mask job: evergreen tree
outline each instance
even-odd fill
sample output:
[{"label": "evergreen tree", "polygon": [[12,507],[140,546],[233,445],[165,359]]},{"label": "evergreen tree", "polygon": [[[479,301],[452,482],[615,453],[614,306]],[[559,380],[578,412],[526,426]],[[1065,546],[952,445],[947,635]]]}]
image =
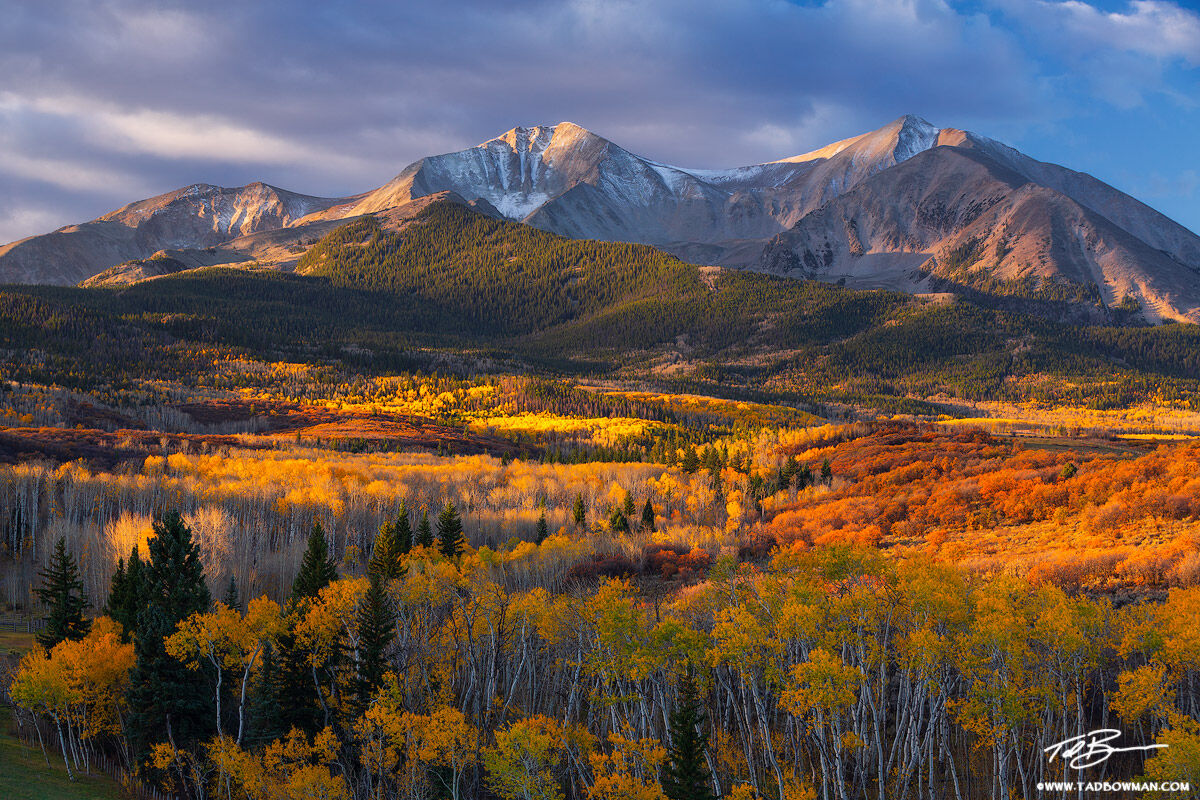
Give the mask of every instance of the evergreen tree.
[{"label": "evergreen tree", "polygon": [[711,775],[705,753],[708,743],[702,704],[690,667],[680,680],[677,705],[670,717],[670,733],[671,737],[668,760],[663,773],[662,786],[668,800],[714,800]]},{"label": "evergreen tree", "polygon": [[439,552],[447,558],[457,558],[462,552],[465,546],[465,539],[461,519],[453,503],[448,501],[439,516],[437,524]]},{"label": "evergreen tree", "polygon": [[643,528],[652,532],[656,531],[655,516],[655,511],[648,497],[642,510],[641,517]]},{"label": "evergreen tree", "polygon": [[248,714],[248,723],[244,744],[249,750],[280,738],[286,731],[281,730],[282,716],[278,690],[279,682],[278,653],[274,642],[269,640],[265,643],[260,660],[260,667],[251,687]]},{"label": "evergreen tree", "polygon": [[685,451],[681,464],[682,471],[688,474],[693,474],[699,470],[700,461],[694,447],[689,446]]},{"label": "evergreen tree", "polygon": [[293,584],[291,597],[295,600],[317,597],[320,591],[337,578],[336,566],[329,553],[328,544],[321,523],[315,523],[308,538],[307,547],[301,561],[301,565]]},{"label": "evergreen tree", "polygon": [[[265,660],[254,704],[258,718],[255,722],[255,736],[261,741],[270,741],[285,735],[293,726],[311,736],[325,726],[324,714],[317,696],[311,666],[294,630],[300,614],[292,613],[288,618],[287,626],[276,639],[269,666]],[[293,612],[301,611],[305,604],[317,598],[322,590],[337,578],[336,566],[330,557],[328,545],[322,526],[318,522],[311,530],[299,570],[293,582],[290,605]]]},{"label": "evergreen tree", "polygon": [[573,507],[573,521],[576,526],[583,527],[586,521],[586,511],[584,501],[581,494],[577,494]]},{"label": "evergreen tree", "polygon": [[535,534],[535,540],[537,544],[541,544],[548,536],[548,526],[544,509],[540,514],[536,527]]},{"label": "evergreen tree", "polygon": [[382,684],[383,675],[387,670],[386,648],[394,641],[396,631],[395,612],[380,575],[372,574],[367,592],[357,615],[356,624],[359,644],[358,661],[358,697],[364,705]]},{"label": "evergreen tree", "polygon": [[401,554],[406,554],[410,551],[413,544],[413,533],[405,501],[401,501],[398,518],[393,524],[393,534],[399,550]]},{"label": "evergreen tree", "polygon": [[127,565],[123,559],[118,563],[118,569],[112,579],[108,602],[104,610],[106,614],[122,625],[122,640],[129,643],[137,628],[137,616],[142,604],[142,599],[145,594],[143,568],[137,546],[132,551]]},{"label": "evergreen tree", "polygon": [[173,740],[178,748],[187,748],[215,733],[211,698],[206,687],[208,681],[166,653],[163,639],[173,633],[180,621],[195,613],[207,611],[212,603],[206,583],[198,546],[192,541],[192,534],[177,511],[169,511],[154,523],[154,535],[149,542],[149,559],[144,568],[142,607],[138,613],[135,646],[136,663],[130,677],[128,729],[132,750],[138,763],[143,763],[151,744]]},{"label": "evergreen tree", "polygon": [[241,607],[240,596],[235,577],[231,575],[229,581],[222,603],[229,608],[240,611]]},{"label": "evergreen tree", "polygon": [[610,515],[609,521],[610,529],[615,533],[628,533],[630,529],[628,519],[620,509],[614,508]]},{"label": "evergreen tree", "polygon": [[724,484],[719,466],[709,470],[709,482],[710,488],[714,495],[714,502],[720,503],[724,496]]},{"label": "evergreen tree", "polygon": [[91,628],[91,621],[85,618],[83,613],[90,605],[82,584],[74,557],[65,549],[65,538],[59,538],[46,568],[39,573],[42,579],[42,586],[36,592],[41,600],[49,609],[43,631],[36,636],[40,644],[48,650],[63,640],[81,640]]},{"label": "evergreen tree", "polygon": [[624,495],[622,510],[624,515],[628,518],[632,518],[635,512],[635,503],[631,494],[627,490]]},{"label": "evergreen tree", "polygon": [[423,510],[421,520],[418,527],[415,539],[415,543],[419,546],[426,547],[432,547],[434,539],[431,525],[428,518],[428,510]]},{"label": "evergreen tree", "polygon": [[395,534],[395,524],[385,521],[380,527],[375,540],[371,556],[368,563],[368,574],[387,580],[400,577],[403,571],[402,562],[402,553]]},{"label": "evergreen tree", "polygon": [[[111,579],[108,599],[101,612],[117,621],[119,612],[118,608],[124,604],[124,597],[128,591],[129,581],[123,557],[120,557],[115,571]],[[130,628],[125,627],[123,633]]]},{"label": "evergreen tree", "polygon": [[800,466],[795,456],[791,455],[787,460],[782,468],[781,474],[785,482],[791,483],[800,472]]},{"label": "evergreen tree", "polygon": [[821,468],[821,479],[826,485],[830,485],[832,480],[832,472],[830,460],[827,457],[823,462]]},{"label": "evergreen tree", "polygon": [[806,464],[800,468],[795,480],[797,488],[803,490],[814,483],[813,473],[811,467]]}]

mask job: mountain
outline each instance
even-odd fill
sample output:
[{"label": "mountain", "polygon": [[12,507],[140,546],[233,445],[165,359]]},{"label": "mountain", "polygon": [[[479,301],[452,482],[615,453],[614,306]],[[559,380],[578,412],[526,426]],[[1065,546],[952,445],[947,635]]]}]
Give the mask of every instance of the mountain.
[{"label": "mountain", "polygon": [[0,283],[29,283],[72,284],[124,262],[149,258],[158,252],[187,249],[201,250],[221,245],[247,235],[284,228],[303,217],[345,201],[314,197],[289,192],[263,183],[253,183],[243,187],[226,188],[199,183],[146,200],[135,202],[91,221],[0,246]]},{"label": "mountain", "polygon": [[1104,309],[1138,310],[1145,319],[1200,321],[1200,238],[1148,207],[1088,175],[1034,160],[1000,143],[962,131],[941,130],[937,145],[869,178],[801,219],[788,231],[775,237],[764,250],[760,269],[862,287],[881,286],[907,291],[953,291],[965,289],[1020,299],[1074,301],[1104,318]]},{"label": "mountain", "polygon": [[573,123],[514,129],[473,148],[419,159],[378,189],[350,198],[319,198],[294,195],[259,183],[237,189],[197,186],[132,205],[94,221],[0,248],[0,281],[73,282],[133,261],[103,279],[120,282],[158,273],[163,263],[141,263],[157,253],[187,266],[254,262],[291,269],[306,248],[341,222],[372,214],[403,223],[433,197],[453,197],[481,212],[573,238],[651,244],[691,262],[752,269],[874,288],[1000,296],[1007,302],[1067,301],[1079,306],[1081,318],[1200,321],[1200,238],[1147,206],[1088,175],[1038,161],[986,137],[952,128],[940,129],[911,114],[877,130],[779,161],[724,170],[683,169],[638,156]]},{"label": "mountain", "polygon": [[654,244],[674,252],[701,249],[714,255],[736,254],[732,260],[749,264],[757,261],[758,250],[739,246],[746,241],[763,240],[790,227],[805,214],[869,176],[898,163],[933,144],[939,132],[927,123],[911,115],[869,134],[842,141],[813,152],[775,162],[721,171],[683,169],[642,158],[572,123],[514,129],[469,150],[424,158],[409,166],[390,182],[348,205],[331,209],[325,216],[352,216],[377,212],[435,192],[452,191],[466,198],[482,198],[507,218],[570,237]]}]

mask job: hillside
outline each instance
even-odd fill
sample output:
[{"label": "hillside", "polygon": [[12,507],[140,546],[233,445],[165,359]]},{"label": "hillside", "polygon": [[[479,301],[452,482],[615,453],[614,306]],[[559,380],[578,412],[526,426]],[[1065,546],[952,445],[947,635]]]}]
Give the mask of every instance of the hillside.
[{"label": "hillside", "polygon": [[824,283],[745,272],[696,267],[644,246],[566,239],[520,224],[486,217],[454,202],[432,203],[397,231],[371,216],[346,225],[323,237],[300,261],[301,274],[213,267],[188,270],[125,286],[90,288],[8,287],[0,296],[5,323],[0,348],[10,348],[3,377],[80,386],[199,375],[215,354],[349,365],[372,373],[438,362],[507,363],[520,369],[651,381],[665,385],[930,413],[923,399],[939,395],[1015,402],[1035,398],[1100,407],[1122,406],[1149,397],[1193,398],[1199,369],[1196,326],[1082,328],[972,303],[919,299],[898,292],[851,290]]}]

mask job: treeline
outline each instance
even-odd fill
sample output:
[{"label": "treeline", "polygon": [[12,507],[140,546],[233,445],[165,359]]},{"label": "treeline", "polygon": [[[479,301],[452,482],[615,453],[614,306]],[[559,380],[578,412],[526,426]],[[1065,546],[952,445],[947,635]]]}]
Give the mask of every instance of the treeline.
[{"label": "treeline", "polygon": [[[8,692],[18,707],[49,722],[49,742],[70,766],[86,768],[88,752],[124,754],[145,776],[189,798],[524,798],[680,800],[684,798],[987,798],[1034,797],[1038,783],[1080,778],[1063,757],[1049,758],[1046,747],[1094,729],[1121,727],[1123,751],[1086,772],[1088,780],[1200,781],[1200,650],[1196,643],[1200,589],[1174,589],[1165,600],[1120,606],[1004,575],[981,578],[926,559],[891,560],[874,550],[839,547],[780,551],[760,567],[721,557],[697,586],[653,596],[622,580],[555,585],[560,575],[528,572],[486,550],[459,549],[449,511],[433,534],[402,517],[381,527],[365,576],[332,560],[320,529],[314,530],[287,603],[241,599],[235,585],[214,605],[190,532],[174,513],[159,519],[145,560],[136,557],[115,576],[105,616],[82,628],[60,627],[64,641],[24,659]],[[561,546],[553,535],[541,547]]]}]

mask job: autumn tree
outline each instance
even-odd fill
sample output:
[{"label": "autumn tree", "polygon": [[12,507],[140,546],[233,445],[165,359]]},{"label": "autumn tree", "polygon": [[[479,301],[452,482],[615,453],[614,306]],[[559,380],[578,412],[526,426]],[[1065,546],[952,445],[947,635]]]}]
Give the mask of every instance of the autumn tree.
[{"label": "autumn tree", "polygon": [[712,777],[708,767],[706,753],[709,735],[705,727],[706,722],[701,699],[690,669],[680,677],[676,706],[670,717],[670,731],[671,739],[668,758],[662,781],[664,791],[669,800],[713,800]]},{"label": "autumn tree", "polygon": [[165,649],[170,655],[197,672],[206,664],[213,679],[214,717],[218,736],[225,736],[222,703],[226,690],[223,686],[227,673],[237,682],[232,692],[236,705],[236,743],[241,744],[246,728],[246,711],[252,674],[268,642],[278,634],[281,624],[280,606],[264,597],[251,601],[244,616],[236,609],[219,602],[212,612],[193,614],[179,624],[176,631],[165,642]]},{"label": "autumn tree", "polygon": [[84,612],[90,605],[82,584],[74,557],[66,550],[65,539],[59,538],[46,568],[40,572],[43,584],[37,591],[38,596],[49,609],[43,631],[36,636],[40,644],[48,650],[62,641],[82,639],[91,627],[91,622],[84,617]]},{"label": "autumn tree", "polygon": [[537,716],[520,720],[496,734],[496,745],[484,751],[483,758],[488,773],[487,782],[495,793],[506,800],[562,800],[563,793],[555,773],[564,748],[564,731],[558,721],[542,716]]}]

